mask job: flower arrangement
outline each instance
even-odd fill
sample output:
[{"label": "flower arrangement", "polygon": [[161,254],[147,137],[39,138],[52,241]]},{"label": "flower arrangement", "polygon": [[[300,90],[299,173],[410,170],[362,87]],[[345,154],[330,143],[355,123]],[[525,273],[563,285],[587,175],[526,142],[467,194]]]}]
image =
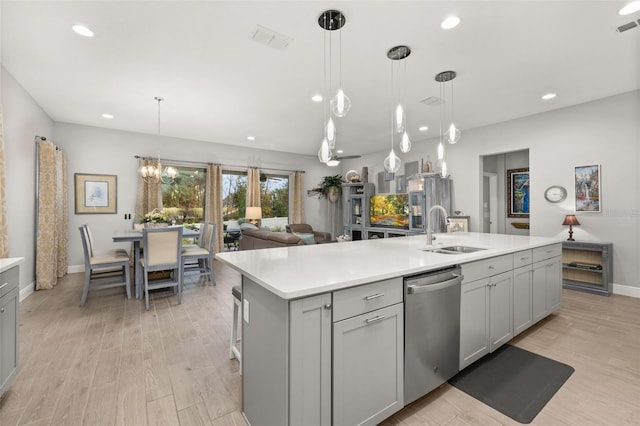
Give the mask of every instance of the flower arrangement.
[{"label": "flower arrangement", "polygon": [[156,208],[150,212],[146,214],[140,218],[140,223],[169,223],[169,218],[167,214],[161,211]]}]

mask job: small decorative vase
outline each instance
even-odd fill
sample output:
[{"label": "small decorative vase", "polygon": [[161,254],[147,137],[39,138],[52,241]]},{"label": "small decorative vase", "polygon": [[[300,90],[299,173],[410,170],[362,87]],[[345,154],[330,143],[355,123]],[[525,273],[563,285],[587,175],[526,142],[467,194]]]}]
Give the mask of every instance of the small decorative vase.
[{"label": "small decorative vase", "polygon": [[330,187],[328,191],[327,197],[331,203],[334,203],[338,201],[339,197],[339,189],[336,187]]}]

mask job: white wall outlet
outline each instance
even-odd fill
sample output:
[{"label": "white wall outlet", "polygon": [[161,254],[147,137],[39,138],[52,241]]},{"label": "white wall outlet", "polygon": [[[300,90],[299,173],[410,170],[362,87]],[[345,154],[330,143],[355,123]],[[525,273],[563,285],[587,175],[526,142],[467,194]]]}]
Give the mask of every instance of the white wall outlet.
[{"label": "white wall outlet", "polygon": [[243,299],[243,318],[246,323],[249,324],[249,301],[245,299]]}]

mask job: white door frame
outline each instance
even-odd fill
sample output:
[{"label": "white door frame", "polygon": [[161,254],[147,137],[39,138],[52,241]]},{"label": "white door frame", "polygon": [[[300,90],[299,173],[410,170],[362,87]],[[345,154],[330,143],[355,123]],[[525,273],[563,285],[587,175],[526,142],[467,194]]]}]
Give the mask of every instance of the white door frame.
[{"label": "white door frame", "polygon": [[[483,177],[489,177],[489,201],[490,221],[490,226],[489,233],[498,233],[498,174],[491,172],[483,172]],[[483,232],[487,232],[484,228],[484,216],[482,222]],[[487,200],[486,201],[484,198],[480,201],[484,204]],[[484,213],[484,207],[480,210]]]}]

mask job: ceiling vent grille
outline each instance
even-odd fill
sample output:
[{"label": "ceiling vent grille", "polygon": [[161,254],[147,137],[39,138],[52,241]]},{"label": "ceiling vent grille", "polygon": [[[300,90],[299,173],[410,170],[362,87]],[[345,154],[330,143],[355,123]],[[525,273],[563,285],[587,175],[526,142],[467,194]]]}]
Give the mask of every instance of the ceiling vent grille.
[{"label": "ceiling vent grille", "polygon": [[434,107],[443,104],[443,100],[435,96],[431,96],[421,100],[420,103],[425,104],[425,105]]},{"label": "ceiling vent grille", "polygon": [[[633,28],[638,27],[638,23],[634,22],[636,21],[632,21],[628,23],[617,27],[617,31],[620,33],[624,32]],[[640,24],[640,21],[638,21],[639,22]]]},{"label": "ceiling vent grille", "polygon": [[292,38],[260,25],[257,25],[250,35],[250,39],[257,42],[276,49],[280,50],[284,50],[287,46],[293,42],[293,38]]}]

